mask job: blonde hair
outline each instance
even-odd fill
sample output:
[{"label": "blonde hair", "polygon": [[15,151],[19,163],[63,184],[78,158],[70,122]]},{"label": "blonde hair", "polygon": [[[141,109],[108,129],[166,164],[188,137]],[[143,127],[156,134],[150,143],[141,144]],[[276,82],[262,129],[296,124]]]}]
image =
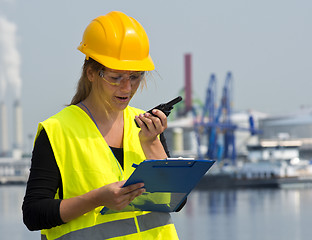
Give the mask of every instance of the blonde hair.
[{"label": "blonde hair", "polygon": [[105,70],[105,67],[101,64],[91,58],[87,59],[85,59],[82,69],[82,73],[80,78],[78,82],[76,92],[71,101],[70,105],[75,105],[86,99],[89,95],[91,91],[92,85],[87,76],[87,71],[88,67],[90,67],[95,71],[99,71],[104,68]]}]

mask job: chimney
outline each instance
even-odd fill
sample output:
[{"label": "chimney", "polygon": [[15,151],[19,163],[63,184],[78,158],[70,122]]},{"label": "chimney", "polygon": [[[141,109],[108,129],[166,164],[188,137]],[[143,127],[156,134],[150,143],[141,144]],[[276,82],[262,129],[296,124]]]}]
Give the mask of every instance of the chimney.
[{"label": "chimney", "polygon": [[1,126],[1,147],[0,156],[5,156],[7,155],[9,150],[8,141],[8,130],[7,113],[6,106],[4,102],[5,101],[1,101],[0,104],[0,108]]},{"label": "chimney", "polygon": [[185,60],[185,113],[186,113],[192,110],[192,84],[191,61],[191,54],[187,53],[189,54],[185,54],[184,58]]},{"label": "chimney", "polygon": [[[14,139],[14,149],[18,155],[15,156],[21,155],[22,151],[23,139],[22,118],[22,108],[19,100],[16,100],[14,103],[14,134],[15,138]],[[14,152],[13,155],[15,155]]]}]

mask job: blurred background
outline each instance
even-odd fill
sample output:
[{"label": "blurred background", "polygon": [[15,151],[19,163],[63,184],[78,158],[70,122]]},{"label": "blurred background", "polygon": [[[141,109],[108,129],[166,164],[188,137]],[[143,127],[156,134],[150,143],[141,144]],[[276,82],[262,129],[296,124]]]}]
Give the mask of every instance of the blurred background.
[{"label": "blurred background", "polygon": [[181,239],[308,239],[308,225],[312,195],[311,186],[312,126],[312,101],[310,97],[311,82],[312,2],[307,0],[219,1],[162,1],[125,0],[105,1],[96,0],[80,1],[0,0],[0,112],[1,116],[0,141],[0,232],[5,234],[3,239],[39,239],[39,232],[31,233],[23,226],[20,209],[29,167],[31,151],[38,123],[56,113],[69,103],[74,93],[85,56],[77,50],[84,30],[91,20],[114,10],[122,11],[138,20],[144,27],[149,37],[151,54],[156,68],[148,80],[147,87],[137,93],[130,105],[147,110],[181,95],[185,99],[175,106],[169,118],[169,127],[165,133],[172,157],[178,156],[211,159],[217,161],[188,198],[188,203],[181,212],[172,214]]}]

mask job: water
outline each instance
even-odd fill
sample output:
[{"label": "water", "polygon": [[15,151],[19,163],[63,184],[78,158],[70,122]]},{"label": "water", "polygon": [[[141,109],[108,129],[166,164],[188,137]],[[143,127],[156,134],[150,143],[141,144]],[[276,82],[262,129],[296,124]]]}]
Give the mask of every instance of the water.
[{"label": "water", "polygon": [[[181,212],[172,214],[177,230],[181,240],[207,239],[208,240],[252,240],[300,240],[311,239],[312,194],[312,189],[255,189],[253,190],[238,190],[196,191],[192,192],[188,199],[187,204]],[[10,239],[15,240],[29,240],[40,239],[40,232],[29,232],[22,222],[21,206],[25,190],[25,186],[0,186],[0,240]]]},{"label": "water", "polygon": [[178,231],[182,239],[202,239],[225,240],[281,240],[298,240],[311,239],[311,234],[310,230],[312,209],[312,189],[280,189],[264,189],[260,190],[239,190],[223,191],[193,192],[187,206],[180,215],[174,215],[174,217]]},{"label": "water", "polygon": [[25,191],[25,186],[19,186],[14,185],[10,186],[0,186],[0,240],[29,240],[40,239],[40,232],[29,232],[23,224],[22,219],[21,206],[23,199]]}]

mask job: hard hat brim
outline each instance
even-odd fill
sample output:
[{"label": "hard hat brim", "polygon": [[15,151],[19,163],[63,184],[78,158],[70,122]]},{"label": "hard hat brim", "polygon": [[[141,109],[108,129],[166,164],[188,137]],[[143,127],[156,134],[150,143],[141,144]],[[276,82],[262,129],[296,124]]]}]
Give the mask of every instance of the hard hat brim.
[{"label": "hard hat brim", "polygon": [[96,61],[109,68],[118,70],[137,71],[151,71],[155,69],[155,67],[152,59],[149,54],[148,57],[144,59],[136,60],[121,60],[111,57],[89,52],[84,51],[84,49],[81,45],[76,48],[86,55],[86,58],[90,57]]}]

